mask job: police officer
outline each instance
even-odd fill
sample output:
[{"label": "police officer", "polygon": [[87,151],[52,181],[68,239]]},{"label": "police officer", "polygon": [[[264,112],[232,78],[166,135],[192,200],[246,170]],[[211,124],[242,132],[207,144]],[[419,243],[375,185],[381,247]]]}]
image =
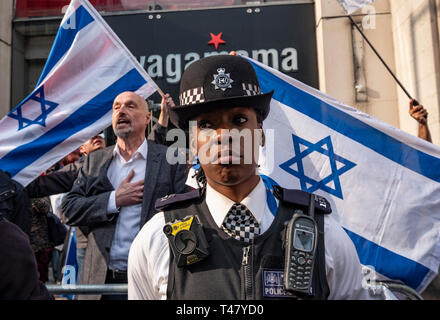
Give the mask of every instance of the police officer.
[{"label": "police officer", "polygon": [[[270,102],[273,92],[261,94],[257,77],[250,63],[240,56],[220,55],[205,58],[193,63],[183,74],[180,90],[180,105],[170,109],[170,119],[178,127],[190,131],[190,146],[197,151],[201,166],[197,173],[197,178],[200,188],[186,194],[168,196],[157,202],[158,213],[144,226],[132,244],[128,264],[128,299],[247,299],[371,299],[369,291],[362,286],[362,270],[354,245],[341,227],[332,216],[330,204],[320,196],[314,202],[308,193],[297,190],[274,189],[278,208],[276,215],[272,214],[267,201],[268,193],[262,180],[257,174],[257,157],[253,151],[265,142],[262,124],[269,112]],[[285,263],[285,227],[295,212],[306,213],[310,206],[315,207],[315,215],[319,230],[318,243],[313,271],[313,285],[307,294],[286,291],[282,282]],[[238,148],[233,147],[237,142],[231,133],[234,129],[240,133],[251,132],[252,156],[246,152],[246,142],[239,139]],[[196,121],[196,125],[188,129],[189,120]]]}]

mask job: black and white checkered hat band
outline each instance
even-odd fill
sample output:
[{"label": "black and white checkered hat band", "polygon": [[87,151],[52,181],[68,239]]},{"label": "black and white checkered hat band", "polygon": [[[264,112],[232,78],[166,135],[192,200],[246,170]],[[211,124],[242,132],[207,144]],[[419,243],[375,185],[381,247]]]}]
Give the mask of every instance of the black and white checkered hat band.
[{"label": "black and white checkered hat band", "polygon": [[[190,105],[195,104],[202,103],[206,101],[204,94],[203,86],[198,88],[194,88],[183,92],[179,97],[180,101],[180,105]],[[258,85],[252,84],[242,83],[242,88],[244,92],[244,96],[255,96],[261,94],[261,91]]]},{"label": "black and white checkered hat band", "polygon": [[254,237],[260,234],[260,229],[259,224],[254,217],[247,207],[241,204],[237,203],[232,206],[225,219],[222,225],[222,229],[230,236],[237,240],[242,241],[249,243],[253,241]]},{"label": "black and white checkered hat band", "polygon": [[261,91],[258,85],[252,84],[242,83],[242,87],[245,92],[246,95],[249,96],[255,96],[261,94]]},{"label": "black and white checkered hat band", "polygon": [[203,91],[203,87],[199,87],[201,88],[196,88],[188,90],[182,93],[179,98],[180,98],[180,104],[183,105],[189,105],[194,104],[201,103],[205,102],[205,99]]}]

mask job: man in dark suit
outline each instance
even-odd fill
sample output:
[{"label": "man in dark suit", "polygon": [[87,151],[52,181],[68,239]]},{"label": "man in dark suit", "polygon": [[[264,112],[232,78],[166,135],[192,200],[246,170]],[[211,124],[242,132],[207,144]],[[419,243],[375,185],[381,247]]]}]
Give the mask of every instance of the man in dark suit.
[{"label": "man in dark suit", "polygon": [[[43,175],[38,177],[28,185],[27,185],[25,189],[28,194],[29,198],[37,198],[49,196],[57,194],[69,192],[71,189],[86,156],[94,151],[105,147],[105,141],[98,135],[85,142],[79,149],[82,157],[77,161],[72,162],[66,165],[62,168],[49,174]],[[161,105],[161,112],[157,123],[153,126],[147,139],[159,144],[167,145],[166,137],[168,130],[168,123],[169,119],[168,112],[168,107],[175,105],[169,94],[165,94],[162,98]]]},{"label": "man in dark suit", "polygon": [[[186,175],[185,164],[170,165],[166,158],[166,147],[146,140],[145,131],[150,119],[147,102],[133,92],[124,92],[117,96],[113,103],[112,126],[117,139],[117,145],[96,151],[86,157],[71,191],[64,199],[62,207],[68,225],[89,226],[88,245],[80,281],[83,284],[123,283],[127,281],[127,262],[130,245],[140,229],[156,212],[154,206],[156,199],[172,193],[180,193],[185,189]],[[84,296],[80,298],[95,299],[100,296]]]}]

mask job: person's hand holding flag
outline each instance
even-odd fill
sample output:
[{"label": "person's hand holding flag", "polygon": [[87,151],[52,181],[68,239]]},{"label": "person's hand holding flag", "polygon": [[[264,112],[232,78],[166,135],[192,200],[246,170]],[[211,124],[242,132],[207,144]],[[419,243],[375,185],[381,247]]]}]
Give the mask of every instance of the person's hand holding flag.
[{"label": "person's hand holding flag", "polygon": [[418,131],[418,137],[432,143],[432,139],[430,131],[428,125],[428,111],[414,99],[411,99],[409,105],[409,113],[411,117],[415,119],[418,123],[419,124]]}]

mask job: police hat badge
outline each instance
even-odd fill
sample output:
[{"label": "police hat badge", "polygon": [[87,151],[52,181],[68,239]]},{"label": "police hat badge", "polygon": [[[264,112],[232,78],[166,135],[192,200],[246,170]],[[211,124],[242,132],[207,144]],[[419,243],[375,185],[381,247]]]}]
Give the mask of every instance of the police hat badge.
[{"label": "police hat badge", "polygon": [[221,68],[217,69],[218,74],[216,75],[214,75],[214,81],[211,83],[215,85],[215,89],[221,89],[222,91],[226,91],[225,90],[233,87],[232,86],[231,84],[234,82],[230,77],[230,73],[226,74],[224,68]]},{"label": "police hat badge", "polygon": [[249,61],[242,57],[230,55],[217,55],[204,58],[194,62],[185,70],[181,78],[179,99],[181,104],[170,108],[170,120],[176,126],[182,129],[187,129],[189,121],[201,113],[217,110],[224,108],[246,107],[255,109],[259,114],[262,121],[266,118],[270,109],[270,102],[272,97],[273,91],[266,93],[262,93],[256,72]]}]

